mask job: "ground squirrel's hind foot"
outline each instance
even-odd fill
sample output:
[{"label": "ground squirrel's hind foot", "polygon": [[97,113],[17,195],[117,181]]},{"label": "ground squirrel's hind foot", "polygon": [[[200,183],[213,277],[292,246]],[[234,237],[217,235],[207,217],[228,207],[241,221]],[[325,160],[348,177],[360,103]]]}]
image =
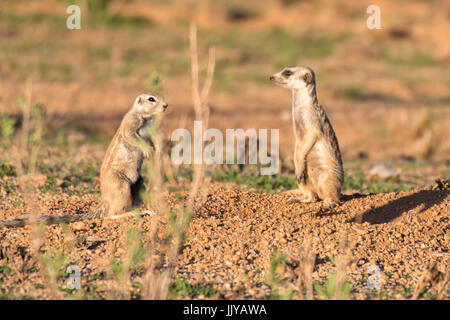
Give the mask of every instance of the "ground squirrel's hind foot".
[{"label": "ground squirrel's hind foot", "polygon": [[113,215],[109,218],[114,220],[118,219],[132,216],[133,217],[137,215],[137,216],[141,217],[148,216],[152,216],[156,214],[153,210],[147,210],[143,211],[139,211],[135,212],[136,211],[131,211],[115,215]]}]

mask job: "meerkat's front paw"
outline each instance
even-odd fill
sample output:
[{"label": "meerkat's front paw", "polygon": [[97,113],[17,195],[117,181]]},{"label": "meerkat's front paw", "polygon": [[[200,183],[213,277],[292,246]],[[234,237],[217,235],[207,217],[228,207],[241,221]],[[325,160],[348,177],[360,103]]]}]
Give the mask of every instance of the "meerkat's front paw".
[{"label": "meerkat's front paw", "polygon": [[324,199],[323,208],[326,210],[332,210],[336,208],[339,204],[339,202],[338,201],[328,200],[329,201],[325,200]]},{"label": "meerkat's front paw", "polygon": [[296,175],[298,185],[299,184],[300,184],[304,182],[306,182],[306,174],[304,168],[303,170],[299,170],[299,174]]}]

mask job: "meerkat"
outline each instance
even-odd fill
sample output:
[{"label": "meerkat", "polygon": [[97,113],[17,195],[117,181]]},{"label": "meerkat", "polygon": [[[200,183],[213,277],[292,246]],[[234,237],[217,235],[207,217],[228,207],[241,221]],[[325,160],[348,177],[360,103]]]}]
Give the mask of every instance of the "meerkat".
[{"label": "meerkat", "polygon": [[[143,179],[141,175],[141,168],[144,158],[149,158],[154,146],[147,128],[152,125],[154,118],[163,113],[169,105],[165,101],[151,94],[141,94],[135,100],[133,106],[125,115],[104,156],[100,172],[101,201],[93,211],[77,215],[47,216],[38,217],[38,223],[51,224],[65,222],[74,222],[88,219],[103,218],[115,219],[132,215],[131,208],[139,203],[139,192],[143,187]],[[30,218],[26,217],[3,222],[0,222],[0,227],[20,227],[30,223]],[[151,214],[151,211],[144,211],[142,215]]]},{"label": "meerkat", "polygon": [[341,154],[335,133],[323,107],[319,104],[316,92],[316,83],[314,71],[306,66],[286,67],[279,72],[269,77],[276,85],[292,90],[292,116],[295,141],[294,162],[298,188],[293,197],[289,198],[288,202],[313,202],[319,199],[323,201],[324,208],[332,209],[339,203],[344,174]]}]

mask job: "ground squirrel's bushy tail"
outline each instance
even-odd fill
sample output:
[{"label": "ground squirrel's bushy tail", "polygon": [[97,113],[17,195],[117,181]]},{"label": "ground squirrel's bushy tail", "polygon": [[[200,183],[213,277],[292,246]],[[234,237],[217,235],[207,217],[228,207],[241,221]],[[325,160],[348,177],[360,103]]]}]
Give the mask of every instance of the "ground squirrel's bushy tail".
[{"label": "ground squirrel's bushy tail", "polygon": [[[50,224],[68,223],[75,222],[79,221],[106,217],[108,214],[109,206],[106,201],[101,201],[100,203],[93,211],[80,214],[72,215],[53,216],[49,215],[41,216],[38,217],[36,223],[39,224],[52,225]],[[0,221],[0,228],[17,228],[25,226],[31,224],[32,222],[31,216],[26,216],[26,217],[14,219],[7,221]]]},{"label": "ground squirrel's bushy tail", "polygon": [[76,221],[84,220],[89,219],[104,218],[108,216],[109,206],[108,202],[107,202],[103,200],[90,212],[84,213],[78,216],[82,216],[82,218]]}]

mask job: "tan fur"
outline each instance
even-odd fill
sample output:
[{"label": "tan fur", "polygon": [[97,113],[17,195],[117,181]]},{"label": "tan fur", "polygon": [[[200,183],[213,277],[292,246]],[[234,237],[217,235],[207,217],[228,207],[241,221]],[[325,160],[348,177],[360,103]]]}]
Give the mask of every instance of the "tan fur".
[{"label": "tan fur", "polygon": [[[150,149],[153,145],[151,141],[150,137],[145,137],[145,130],[146,124],[151,121],[152,117],[164,111],[167,106],[165,102],[155,97],[152,97],[157,101],[155,105],[150,105],[143,111],[136,107],[134,107],[126,114],[106,153],[101,169],[100,176],[101,192],[103,201],[109,204],[108,216],[116,216],[125,213],[129,211],[136,197],[132,195],[132,187],[140,183],[141,178],[140,173],[141,167],[144,156],[148,157],[150,153]],[[147,95],[142,95],[136,99],[135,105],[149,103]],[[145,139],[148,144],[144,150],[142,150],[139,143],[139,139]]]},{"label": "tan fur", "polygon": [[[140,173],[144,157],[149,158],[153,143],[147,132],[147,127],[151,125],[154,117],[162,113],[168,106],[166,102],[153,95],[147,94],[142,94],[136,98],[133,106],[124,117],[106,152],[100,171],[101,201],[97,207],[91,212],[78,215],[50,216],[40,216],[38,222],[49,224],[64,222],[71,222],[96,218],[118,218],[132,214],[130,210],[132,206],[138,203],[139,190],[143,187],[143,180]],[[30,223],[29,217],[4,222],[0,222],[0,227],[19,227]],[[141,145],[140,140],[146,142]]]},{"label": "tan fur", "polygon": [[295,138],[295,144],[294,159],[296,175],[298,183],[298,193],[300,197],[291,198],[290,201],[312,202],[318,198],[324,201],[324,206],[328,208],[333,207],[339,202],[344,174],[340,150],[336,136],[324,109],[319,105],[316,93],[315,75],[312,69],[306,67],[298,66],[286,68],[270,77],[273,82],[292,91],[293,101],[292,106],[293,126]]}]

